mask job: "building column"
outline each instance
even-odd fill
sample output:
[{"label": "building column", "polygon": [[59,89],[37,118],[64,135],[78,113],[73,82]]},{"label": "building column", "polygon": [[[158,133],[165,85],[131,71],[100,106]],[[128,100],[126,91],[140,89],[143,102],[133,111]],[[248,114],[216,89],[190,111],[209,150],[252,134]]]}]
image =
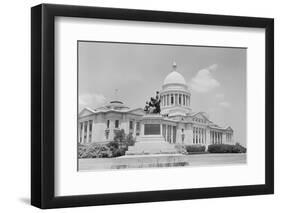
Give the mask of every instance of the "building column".
[{"label": "building column", "polygon": [[171,143],[175,142],[173,140],[174,136],[173,133],[174,135],[173,127],[171,124]]},{"label": "building column", "polygon": [[85,143],[89,142],[88,141],[88,137],[89,127],[89,122],[87,121],[84,122],[88,125],[85,126],[87,127],[86,130],[86,136]]},{"label": "building column", "polygon": [[214,130],[214,144],[216,144],[216,132]]},{"label": "building column", "polygon": [[203,142],[203,133],[202,135],[203,132],[201,127],[200,129],[200,144],[204,143]]},{"label": "building column", "polygon": [[205,144],[205,130],[206,129],[202,128],[203,134],[203,144]]},{"label": "building column", "polygon": [[166,123],[166,127],[165,138],[166,143],[168,140],[168,125]]},{"label": "building column", "polygon": [[198,136],[198,127],[196,127],[196,138],[195,143],[198,144],[198,139],[199,141]]},{"label": "building column", "polygon": [[219,142],[218,137],[218,132],[216,132],[216,144],[220,143]]},{"label": "building column", "polygon": [[200,128],[198,126],[198,144],[202,143],[201,142],[200,132]]},{"label": "building column", "polygon": [[196,144],[196,127],[194,127],[194,144]]},{"label": "building column", "polygon": [[216,132],[217,138],[217,145],[219,142],[219,134],[220,133]]}]

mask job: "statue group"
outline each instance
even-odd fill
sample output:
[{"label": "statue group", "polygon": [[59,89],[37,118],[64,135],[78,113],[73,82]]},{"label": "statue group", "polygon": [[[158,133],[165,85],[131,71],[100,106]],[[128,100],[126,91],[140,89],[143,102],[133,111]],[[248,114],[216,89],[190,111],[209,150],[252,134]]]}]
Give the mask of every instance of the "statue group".
[{"label": "statue group", "polygon": [[156,114],[161,112],[160,103],[161,102],[159,93],[157,90],[155,98],[153,97],[150,98],[150,101],[146,101],[146,104],[144,108],[144,111],[149,114]]}]

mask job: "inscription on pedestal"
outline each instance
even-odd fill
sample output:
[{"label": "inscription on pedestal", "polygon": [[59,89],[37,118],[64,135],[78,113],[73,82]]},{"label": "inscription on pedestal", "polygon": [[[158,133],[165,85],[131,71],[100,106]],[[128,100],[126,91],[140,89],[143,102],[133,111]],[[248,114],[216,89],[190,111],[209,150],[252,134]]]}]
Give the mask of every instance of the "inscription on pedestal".
[{"label": "inscription on pedestal", "polygon": [[144,135],[160,135],[160,124],[144,124]]}]

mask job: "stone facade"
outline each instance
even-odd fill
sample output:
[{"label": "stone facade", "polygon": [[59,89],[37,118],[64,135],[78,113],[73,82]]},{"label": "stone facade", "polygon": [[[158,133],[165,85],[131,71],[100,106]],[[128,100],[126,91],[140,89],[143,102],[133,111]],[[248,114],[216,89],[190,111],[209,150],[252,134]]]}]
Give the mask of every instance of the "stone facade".
[{"label": "stone facade", "polygon": [[[229,126],[225,127],[221,127],[210,120],[205,112],[192,112],[191,107],[191,94],[184,78],[180,73],[176,71],[176,66],[174,63],[172,72],[165,78],[160,94],[161,106],[161,133],[165,141],[172,144],[200,145],[219,144],[233,144],[233,129]],[[113,140],[115,130],[125,129],[124,130],[126,134],[132,133],[134,137],[138,140],[141,135],[144,135],[144,122],[145,113],[142,108],[131,109],[122,102],[120,101],[111,101],[110,103],[102,107],[95,109],[84,108],[79,114],[78,125],[78,142],[82,144],[89,143],[106,143]]]}]

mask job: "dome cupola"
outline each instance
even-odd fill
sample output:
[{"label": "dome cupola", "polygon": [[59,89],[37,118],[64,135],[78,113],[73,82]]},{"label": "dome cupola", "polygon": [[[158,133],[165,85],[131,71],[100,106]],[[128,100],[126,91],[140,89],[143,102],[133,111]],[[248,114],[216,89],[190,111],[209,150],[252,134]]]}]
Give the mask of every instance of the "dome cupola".
[{"label": "dome cupola", "polygon": [[161,102],[161,114],[171,116],[171,117],[181,115],[179,116],[183,116],[185,115],[191,111],[190,104],[190,97],[191,95],[188,89],[185,79],[182,74],[180,74],[177,70],[177,66],[175,62],[173,64],[173,68],[172,72],[168,74],[164,80],[160,94]]},{"label": "dome cupola", "polygon": [[173,64],[173,71],[169,74],[168,74],[164,80],[164,81],[163,85],[174,84],[179,84],[186,85],[186,82],[184,78],[180,73],[176,71],[177,66],[175,62]]}]

